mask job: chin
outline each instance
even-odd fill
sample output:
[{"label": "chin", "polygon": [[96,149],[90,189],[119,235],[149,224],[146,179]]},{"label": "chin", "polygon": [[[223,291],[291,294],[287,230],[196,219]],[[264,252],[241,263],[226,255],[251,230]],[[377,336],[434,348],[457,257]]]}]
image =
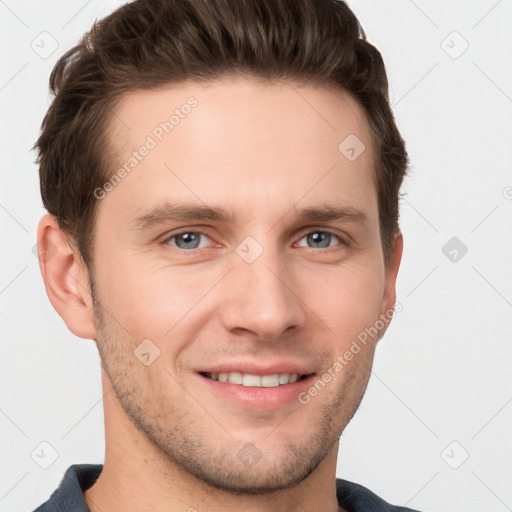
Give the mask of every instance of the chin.
[{"label": "chin", "polygon": [[[250,494],[254,495],[271,493],[294,487],[311,475],[322,459],[314,462],[310,459],[304,460],[304,457],[297,458],[287,455],[281,463],[263,461],[264,457],[254,462],[249,466],[235,464],[229,468],[220,467],[216,464],[200,468],[188,468],[189,472],[195,477],[213,488],[232,494]],[[237,470],[233,471],[235,466]]]}]

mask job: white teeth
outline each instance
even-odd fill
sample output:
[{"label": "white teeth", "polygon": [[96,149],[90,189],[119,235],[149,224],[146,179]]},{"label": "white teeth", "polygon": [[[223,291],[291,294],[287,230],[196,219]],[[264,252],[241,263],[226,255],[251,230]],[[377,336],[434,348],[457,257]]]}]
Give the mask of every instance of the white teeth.
[{"label": "white teeth", "polygon": [[230,372],[228,376],[228,382],[235,384],[243,384],[243,374],[239,372]]},{"label": "white teeth", "polygon": [[275,387],[279,386],[279,374],[276,374],[272,375],[266,375],[261,377],[261,383],[262,387]]},{"label": "white teeth", "polygon": [[243,380],[242,385],[246,387],[261,387],[261,377],[257,375],[245,374],[243,374]]},{"label": "white teeth", "polygon": [[288,374],[280,374],[279,377],[279,384],[281,385],[286,384],[288,383],[290,379],[290,375]]},{"label": "white teeth", "polygon": [[246,387],[278,387],[278,386],[296,382],[299,378],[299,374],[295,373],[291,374],[286,373],[280,374],[265,375],[263,376],[238,372],[218,372],[220,373],[212,372],[205,375],[213,380],[217,380],[221,382],[228,382],[233,384],[242,385]]}]

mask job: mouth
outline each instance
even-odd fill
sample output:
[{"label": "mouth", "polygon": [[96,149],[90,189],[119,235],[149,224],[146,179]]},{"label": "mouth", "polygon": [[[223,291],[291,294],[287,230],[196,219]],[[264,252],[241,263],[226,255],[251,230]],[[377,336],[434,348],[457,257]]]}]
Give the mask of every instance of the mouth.
[{"label": "mouth", "polygon": [[243,410],[253,413],[268,413],[272,411],[291,410],[300,405],[298,397],[313,384],[315,377],[314,367],[308,362],[293,361],[289,359],[285,360],[250,361],[246,360],[213,363],[208,367],[198,368],[195,372],[200,396],[208,400],[212,405],[216,404],[224,410],[234,411],[238,415]]},{"label": "mouth", "polygon": [[196,373],[201,383],[200,395],[209,401],[211,405],[216,404],[223,408],[231,406],[238,415],[242,409],[253,413],[278,411],[284,408],[291,409],[299,406],[298,396],[312,385],[315,378],[315,373],[304,374],[300,373],[252,373],[237,371],[222,372],[202,371]]},{"label": "mouth", "polygon": [[260,375],[235,371],[230,372],[198,372],[204,377],[211,380],[245,387],[268,388],[275,388],[295,383],[303,380],[309,377],[311,374],[285,373],[277,373],[266,375]]}]

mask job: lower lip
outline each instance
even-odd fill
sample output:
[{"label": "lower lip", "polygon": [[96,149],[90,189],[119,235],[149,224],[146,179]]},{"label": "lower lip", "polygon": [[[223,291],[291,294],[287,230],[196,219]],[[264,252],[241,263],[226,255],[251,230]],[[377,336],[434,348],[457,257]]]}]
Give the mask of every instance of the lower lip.
[{"label": "lower lip", "polygon": [[294,402],[299,403],[298,397],[300,393],[304,391],[311,386],[315,374],[312,374],[305,378],[296,382],[275,387],[248,387],[227,382],[222,382],[205,377],[201,374],[197,374],[201,380],[208,388],[212,393],[220,397],[224,400],[228,400],[237,407],[249,410],[276,410]]}]

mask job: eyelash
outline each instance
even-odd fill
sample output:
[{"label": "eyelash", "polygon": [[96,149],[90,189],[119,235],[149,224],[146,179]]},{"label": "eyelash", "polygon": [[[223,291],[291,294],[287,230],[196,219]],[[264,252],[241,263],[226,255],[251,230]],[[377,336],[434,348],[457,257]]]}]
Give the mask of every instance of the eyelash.
[{"label": "eyelash", "polygon": [[[341,236],[329,230],[323,229],[314,229],[303,234],[299,239],[299,241],[311,234],[316,233],[328,234],[338,239],[340,243],[330,247],[322,248],[302,247],[317,252],[324,252],[349,245]],[[185,230],[173,233],[172,235],[166,237],[161,243],[163,245],[170,245],[170,241],[183,234],[196,234],[205,236],[211,240],[211,239],[206,233],[199,231]],[[183,254],[196,254],[201,251],[210,247],[198,248],[182,249],[174,245],[172,246],[179,252]]]}]

